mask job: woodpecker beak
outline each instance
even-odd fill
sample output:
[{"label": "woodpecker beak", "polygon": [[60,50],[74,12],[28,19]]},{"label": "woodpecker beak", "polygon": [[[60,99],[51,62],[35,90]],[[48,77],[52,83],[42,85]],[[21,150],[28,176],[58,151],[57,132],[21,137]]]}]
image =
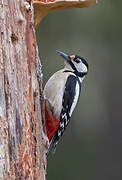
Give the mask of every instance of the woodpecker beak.
[{"label": "woodpecker beak", "polygon": [[60,51],[56,50],[56,52],[62,56],[67,62],[71,61],[70,56],[69,56],[66,54]]}]

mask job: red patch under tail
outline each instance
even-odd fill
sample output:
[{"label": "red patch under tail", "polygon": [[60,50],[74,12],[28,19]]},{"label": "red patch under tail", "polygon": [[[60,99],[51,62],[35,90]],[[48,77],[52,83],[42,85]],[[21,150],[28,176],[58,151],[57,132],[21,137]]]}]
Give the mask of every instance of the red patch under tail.
[{"label": "red patch under tail", "polygon": [[46,133],[49,140],[50,142],[52,138],[58,129],[59,127],[59,120],[54,117],[53,117],[52,113],[49,108],[49,106],[48,108],[45,102],[45,119]]}]

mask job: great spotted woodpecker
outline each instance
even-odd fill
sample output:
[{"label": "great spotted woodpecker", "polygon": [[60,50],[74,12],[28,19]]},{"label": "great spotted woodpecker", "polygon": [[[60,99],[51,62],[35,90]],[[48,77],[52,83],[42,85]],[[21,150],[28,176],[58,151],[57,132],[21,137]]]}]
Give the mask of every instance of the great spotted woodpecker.
[{"label": "great spotted woodpecker", "polygon": [[56,147],[57,144],[60,138],[63,134],[69,122],[69,120],[76,105],[80,95],[82,82],[85,76],[88,72],[88,64],[84,58],[80,56],[76,55],[72,55],[70,56],[60,51],[56,52],[61,55],[65,60],[65,67],[52,75],[46,84],[44,90],[45,106],[45,121],[46,133],[50,143],[49,151],[47,152],[54,151],[55,151]]}]

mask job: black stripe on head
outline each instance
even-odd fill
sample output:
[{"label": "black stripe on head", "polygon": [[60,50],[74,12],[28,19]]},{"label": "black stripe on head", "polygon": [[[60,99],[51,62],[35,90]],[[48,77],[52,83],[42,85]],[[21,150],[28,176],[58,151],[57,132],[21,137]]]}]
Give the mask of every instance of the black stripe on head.
[{"label": "black stripe on head", "polygon": [[87,61],[82,57],[78,55],[76,55],[75,58],[77,59],[78,58],[82,60],[82,64],[83,62],[86,66],[88,70],[88,68],[89,67]]},{"label": "black stripe on head", "polygon": [[78,72],[77,70],[75,71],[66,70],[62,72],[69,72],[73,73],[77,76],[82,78],[82,77],[86,75],[87,73]]},{"label": "black stripe on head", "polygon": [[69,63],[74,71],[78,71],[77,70],[75,66],[72,62],[71,60],[67,63]]}]

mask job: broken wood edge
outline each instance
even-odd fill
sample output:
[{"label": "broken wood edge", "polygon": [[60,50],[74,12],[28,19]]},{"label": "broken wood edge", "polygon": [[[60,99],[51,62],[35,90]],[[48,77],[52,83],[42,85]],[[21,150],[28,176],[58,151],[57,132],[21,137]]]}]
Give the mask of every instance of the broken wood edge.
[{"label": "broken wood edge", "polygon": [[37,26],[40,22],[44,16],[51,12],[55,10],[59,10],[57,9],[61,10],[71,8],[85,8],[90,6],[98,2],[97,0],[93,0],[79,1],[64,1],[60,0],[52,2],[45,3],[43,2],[34,0],[33,4],[34,8],[34,25],[36,29]]}]

